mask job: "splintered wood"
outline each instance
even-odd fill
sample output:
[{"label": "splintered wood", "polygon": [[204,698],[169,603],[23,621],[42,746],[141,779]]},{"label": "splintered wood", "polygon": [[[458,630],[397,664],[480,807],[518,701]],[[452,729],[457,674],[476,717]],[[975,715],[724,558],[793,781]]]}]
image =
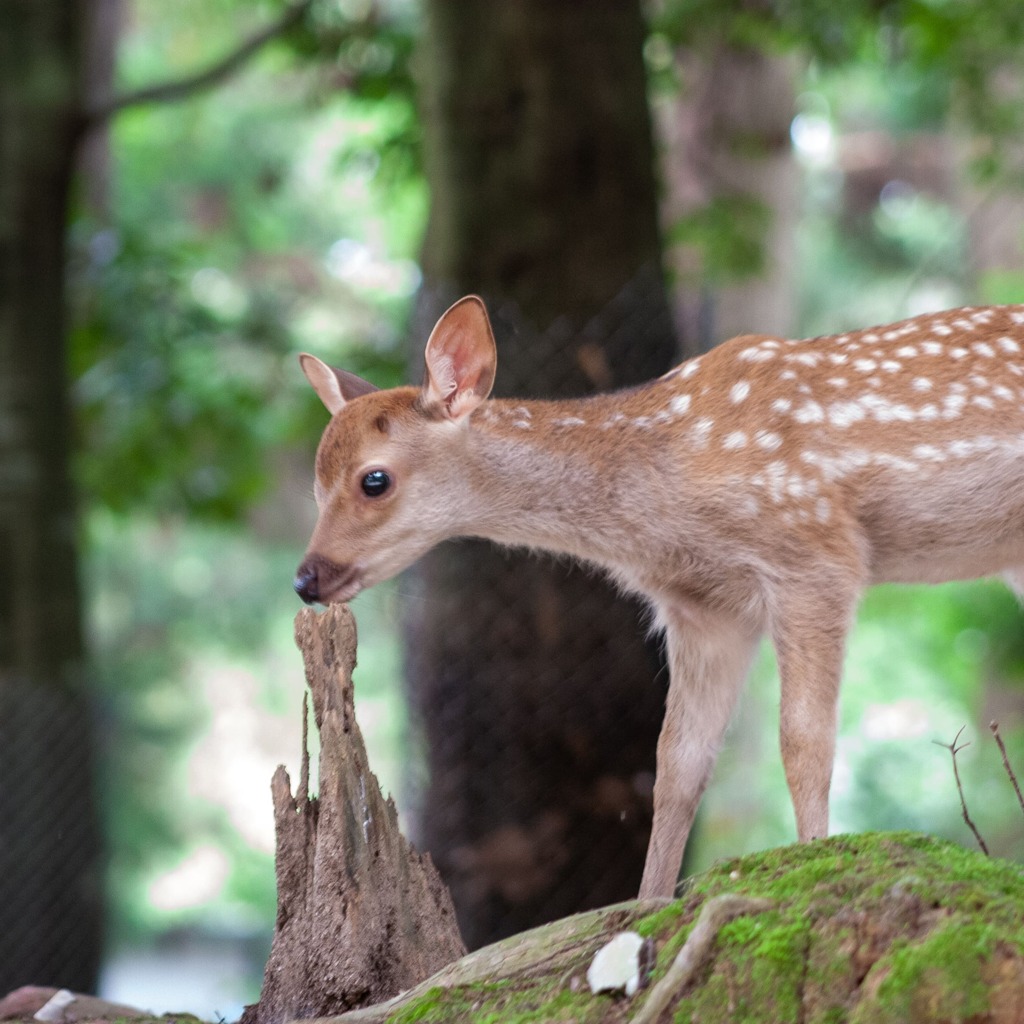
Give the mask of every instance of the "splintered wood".
[{"label": "splintered wood", "polygon": [[295,617],[295,638],[302,653],[321,743],[318,797],[308,794],[309,762],[305,742],[299,788],[293,797],[288,772],[279,766],[272,783],[276,829],[277,921],[259,1003],[247,1008],[241,1024],[279,1024],[285,1020],[325,1016],[380,1002],[414,985],[465,953],[449,894],[428,856],[417,853],[400,833],[392,799],[385,800],[368,765],[365,747],[355,718],[351,675],[356,659],[356,625],[346,605],[332,605],[321,616],[306,608]]}]

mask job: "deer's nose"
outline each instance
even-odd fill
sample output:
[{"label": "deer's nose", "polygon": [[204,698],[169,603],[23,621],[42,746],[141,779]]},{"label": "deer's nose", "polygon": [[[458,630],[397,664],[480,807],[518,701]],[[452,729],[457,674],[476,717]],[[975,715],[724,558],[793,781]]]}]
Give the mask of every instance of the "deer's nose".
[{"label": "deer's nose", "polygon": [[320,600],[320,591],[317,564],[311,560],[307,559],[299,567],[293,583],[294,588],[298,596],[307,604],[312,604]]}]

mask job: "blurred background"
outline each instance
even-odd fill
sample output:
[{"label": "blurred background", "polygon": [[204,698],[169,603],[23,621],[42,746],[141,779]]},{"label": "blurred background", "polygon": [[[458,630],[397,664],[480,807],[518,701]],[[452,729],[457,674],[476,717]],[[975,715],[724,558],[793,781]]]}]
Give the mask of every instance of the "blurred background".
[{"label": "blurred background", "polygon": [[[499,340],[499,395],[566,396],[638,382],[736,333],[828,334],[964,303],[1024,301],[1024,9],[1014,0],[791,0],[504,0],[2,0],[0,25],[0,991],[25,983],[66,985],[146,1007],[231,1019],[256,998],[275,916],[270,774],[299,764],[303,680],[290,629],[297,603],[289,585],[313,522],[312,456],[327,415],[299,374],[296,353],[308,349],[385,387],[418,375],[428,327],[450,301],[471,290],[487,298]],[[465,938],[474,946],[572,911],[632,896],[643,865],[665,672],[638,609],[580,570],[475,544],[447,544],[402,578],[358,597],[357,712],[381,786],[395,795],[407,833],[434,856],[455,897]],[[849,647],[833,793],[833,830],[914,828],[968,844],[946,744],[966,725],[959,763],[971,812],[995,855],[1024,857],[1024,822],[986,725],[997,718],[1016,764],[1024,771],[1024,616],[999,583],[879,590],[868,595]],[[701,813],[687,867],[793,840],[795,832],[777,744],[777,683],[769,650],[760,658]]]}]

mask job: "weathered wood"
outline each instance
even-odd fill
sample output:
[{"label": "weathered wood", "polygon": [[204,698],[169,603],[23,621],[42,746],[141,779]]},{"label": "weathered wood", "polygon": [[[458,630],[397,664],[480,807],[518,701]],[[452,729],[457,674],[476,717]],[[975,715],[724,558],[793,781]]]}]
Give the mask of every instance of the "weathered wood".
[{"label": "weathered wood", "polygon": [[295,637],[302,652],[320,740],[319,797],[308,795],[308,753],[304,748],[301,781],[293,797],[288,773],[279,766],[272,783],[277,837],[276,862],[279,910],[259,1003],[246,1009],[243,1024],[277,1024],[285,1020],[333,1014],[383,1001],[421,981],[465,953],[449,894],[428,857],[413,850],[400,832],[392,799],[385,800],[369,767],[364,743],[355,718],[351,674],[356,662],[356,633],[353,617],[346,606],[333,606],[320,615],[306,608],[295,617]]}]

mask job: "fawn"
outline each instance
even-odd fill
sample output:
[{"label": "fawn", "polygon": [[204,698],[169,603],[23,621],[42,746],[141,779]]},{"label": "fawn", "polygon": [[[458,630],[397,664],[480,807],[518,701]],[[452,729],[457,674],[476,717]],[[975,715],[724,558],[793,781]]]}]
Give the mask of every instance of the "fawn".
[{"label": "fawn", "polygon": [[299,358],[311,384],[332,415],[317,451],[315,493],[320,514],[294,588],[306,602],[343,601],[398,572],[446,537],[469,536],[563,553],[604,568],[623,589],[645,595],[666,638],[671,682],[658,746],[653,825],[640,896],[672,896],[688,833],[757,643],[766,631],[775,646],[781,682],[781,751],[801,842],[826,835],[839,684],[845,641],[861,591],[875,582],[936,582],[1002,573],[1019,593],[1024,586],[1024,306],[972,308],[923,315],[884,327],[807,340],[751,335],[737,337],[636,389],[566,401],[487,400],[496,374],[496,348],[484,304],[470,295],[443,314],[427,341],[425,384],[382,391],[305,353]]}]

